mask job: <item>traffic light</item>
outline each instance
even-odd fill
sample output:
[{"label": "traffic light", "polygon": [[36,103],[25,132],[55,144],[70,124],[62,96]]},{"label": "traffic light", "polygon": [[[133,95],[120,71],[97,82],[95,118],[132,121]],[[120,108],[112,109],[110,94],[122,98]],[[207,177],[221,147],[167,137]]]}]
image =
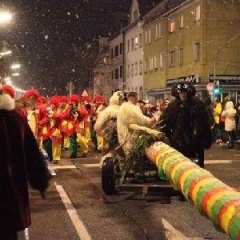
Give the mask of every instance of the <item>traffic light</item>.
[{"label": "traffic light", "polygon": [[214,93],[215,95],[219,95],[220,94],[220,90],[219,86],[215,86],[214,89]]}]

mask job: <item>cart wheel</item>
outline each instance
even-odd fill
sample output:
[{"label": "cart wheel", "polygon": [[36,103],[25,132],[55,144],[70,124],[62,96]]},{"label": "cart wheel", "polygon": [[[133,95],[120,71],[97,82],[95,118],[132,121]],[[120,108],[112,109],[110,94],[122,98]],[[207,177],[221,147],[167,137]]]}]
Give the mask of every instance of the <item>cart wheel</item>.
[{"label": "cart wheel", "polygon": [[103,161],[102,170],[102,188],[105,193],[105,194],[110,195],[117,193],[118,182],[120,177],[119,172],[120,174],[120,169],[118,160],[114,158],[110,157],[108,157]]}]

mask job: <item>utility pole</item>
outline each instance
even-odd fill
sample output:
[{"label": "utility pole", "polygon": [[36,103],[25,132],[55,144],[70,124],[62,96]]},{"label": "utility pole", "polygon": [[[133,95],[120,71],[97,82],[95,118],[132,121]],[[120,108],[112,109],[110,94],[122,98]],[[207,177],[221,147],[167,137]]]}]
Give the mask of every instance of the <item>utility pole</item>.
[{"label": "utility pole", "polygon": [[75,86],[73,82],[72,81],[68,82],[68,83],[66,87],[67,92],[68,91],[70,97],[72,95],[73,91],[75,88]]}]

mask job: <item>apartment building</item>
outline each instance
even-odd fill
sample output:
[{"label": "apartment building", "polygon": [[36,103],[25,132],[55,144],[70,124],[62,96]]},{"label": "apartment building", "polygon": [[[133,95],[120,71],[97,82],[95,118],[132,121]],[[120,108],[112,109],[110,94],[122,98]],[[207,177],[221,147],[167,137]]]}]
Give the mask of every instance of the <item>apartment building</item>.
[{"label": "apartment building", "polygon": [[142,17],[160,1],[133,0],[130,8],[129,15],[129,23],[122,31],[123,35],[124,53],[124,90],[128,92],[133,91],[138,93],[140,99],[144,99],[143,84],[143,27],[142,29],[143,24]]},{"label": "apartment building", "polygon": [[[188,0],[184,1],[163,1],[150,11],[144,17],[143,33],[144,73],[143,84],[144,92],[149,99],[156,99],[161,97],[170,98],[170,90],[173,84],[182,81],[190,81],[196,86],[199,96],[204,97],[209,94],[214,95],[214,87],[218,86],[220,91],[218,96],[222,99],[227,95],[234,99],[240,92],[240,30],[239,26],[240,20],[240,3],[237,1],[225,1]],[[169,8],[169,3],[173,4]]]},{"label": "apartment building", "polygon": [[110,57],[109,62],[111,65],[111,84],[112,92],[113,92],[118,89],[122,90],[124,87],[123,70],[123,63],[124,65],[123,56],[123,33],[121,33],[116,36],[110,39],[109,40]]},{"label": "apartment building", "polygon": [[93,73],[93,83],[94,95],[98,95],[99,94],[103,95],[105,99],[109,99],[111,95],[112,90],[111,83],[111,65],[108,60],[110,59],[109,42],[108,38],[101,38],[97,41],[99,41],[99,52],[96,60],[95,61],[95,67]]}]

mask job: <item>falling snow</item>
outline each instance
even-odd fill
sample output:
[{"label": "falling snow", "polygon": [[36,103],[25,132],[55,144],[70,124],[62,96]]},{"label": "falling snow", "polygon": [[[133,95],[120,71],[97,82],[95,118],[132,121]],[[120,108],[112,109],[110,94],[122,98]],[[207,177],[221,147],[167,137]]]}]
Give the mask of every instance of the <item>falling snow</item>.
[{"label": "falling snow", "polygon": [[5,28],[0,30],[0,40],[6,40],[13,49],[13,58],[18,60],[23,66],[18,84],[22,88],[30,88],[31,86],[48,91],[47,94],[51,94],[51,89],[55,88],[59,94],[64,94],[66,84],[70,81],[76,82],[76,87],[80,90],[88,83],[91,75],[89,72],[91,62],[84,61],[89,52],[94,51],[93,47],[96,40],[101,36],[111,36],[119,27],[113,19],[114,12],[123,12],[127,15],[129,11],[130,0],[67,0],[55,1],[39,1],[26,0],[22,1],[16,0],[1,0],[0,8],[4,8],[12,11],[14,15],[14,20],[10,28]]}]

